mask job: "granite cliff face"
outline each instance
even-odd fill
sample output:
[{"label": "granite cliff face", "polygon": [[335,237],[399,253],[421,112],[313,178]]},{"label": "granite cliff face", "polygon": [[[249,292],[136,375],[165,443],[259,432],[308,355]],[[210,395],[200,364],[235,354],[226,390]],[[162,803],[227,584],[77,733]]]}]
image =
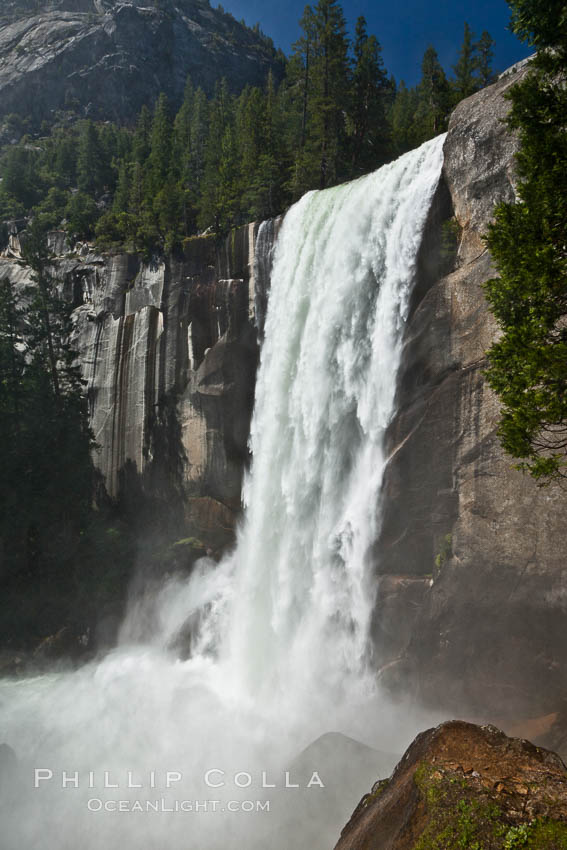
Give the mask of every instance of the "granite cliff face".
[{"label": "granite cliff face", "polygon": [[[247,444],[263,311],[278,221],[241,227],[220,244],[212,237],[189,239],[182,254],[148,263],[135,254],[97,255],[86,245],[68,246],[64,232],[50,234],[55,260],[52,268],[63,296],[74,303],[74,343],[87,384],[92,428],[98,447],[94,456],[110,498],[135,499],[140,492],[176,501],[186,513],[188,526],[203,539],[230,540],[239,508],[242,475],[248,459]],[[7,253],[0,261],[0,275],[8,275],[24,292],[28,279],[27,270],[18,265],[19,237],[14,235]]]},{"label": "granite cliff face", "polygon": [[0,118],[13,113],[23,116],[36,126],[44,120],[51,121],[63,113],[96,119],[132,122],[143,104],[152,103],[163,90],[174,104],[180,103],[188,74],[196,87],[201,85],[209,95],[220,77],[226,77],[234,92],[240,91],[246,84],[264,85],[270,67],[278,78],[282,71],[274,50],[262,37],[203,0],[42,0],[7,0],[0,13]]},{"label": "granite cliff face", "polygon": [[[375,623],[384,676],[389,685],[409,689],[429,706],[509,723],[512,718],[547,715],[560,709],[564,697],[567,672],[565,637],[567,626],[567,589],[562,541],[567,515],[565,493],[557,488],[538,489],[534,481],[513,469],[512,460],[503,454],[496,436],[499,405],[484,380],[485,352],[498,332],[483,296],[482,283],[495,273],[482,239],[496,202],[514,200],[514,156],[517,142],[502,122],[507,112],[506,90],[525,72],[524,68],[459,104],[452,117],[446,142],[443,177],[431,213],[422,251],[420,276],[408,328],[404,362],[399,389],[399,411],[390,431],[391,458],[384,493],[386,515],[377,552],[378,570],[382,577]],[[450,232],[457,235],[456,259],[439,279],[433,259],[443,245],[451,215]]]}]

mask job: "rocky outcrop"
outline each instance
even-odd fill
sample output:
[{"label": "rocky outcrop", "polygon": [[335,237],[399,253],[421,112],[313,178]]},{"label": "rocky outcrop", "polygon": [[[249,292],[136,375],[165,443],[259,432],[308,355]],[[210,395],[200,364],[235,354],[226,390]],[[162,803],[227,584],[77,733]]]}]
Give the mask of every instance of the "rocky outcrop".
[{"label": "rocky outcrop", "polygon": [[210,95],[217,81],[225,76],[232,90],[238,93],[246,84],[264,85],[270,68],[279,77],[283,71],[272,45],[258,33],[252,31],[219,8],[212,8],[207,0],[89,0],[8,0],[0,11],[0,118],[12,114],[20,115],[37,128],[43,120],[52,121],[66,113],[101,120],[131,122],[144,104],[150,104],[164,91],[175,106],[179,104],[188,75]]},{"label": "rocky outcrop", "polygon": [[[200,539],[227,542],[232,538],[240,500],[242,475],[248,460],[247,444],[258,354],[256,304],[265,301],[271,262],[271,253],[279,221],[271,223],[257,250],[258,223],[238,229],[220,244],[213,236],[190,239],[179,254],[145,263],[138,254],[97,255],[88,245],[69,246],[61,232],[50,234],[51,248],[57,255],[52,268],[62,294],[75,305],[73,341],[87,385],[91,424],[96,442],[95,463],[101,471],[107,494],[113,499],[133,499],[141,491],[173,506],[177,502],[190,532]],[[6,255],[0,259],[0,276],[8,276],[23,292],[29,282],[28,271],[18,264],[19,238],[13,234]]]},{"label": "rocky outcrop", "polygon": [[390,779],[376,783],[369,794],[364,796],[341,834],[336,850],[421,850],[483,847],[487,850],[503,850],[526,846],[552,850],[567,846],[567,772],[561,759],[552,752],[537,747],[524,740],[509,738],[493,726],[478,727],[467,723],[452,721],[420,734],[406,752]]},{"label": "rocky outcrop", "polygon": [[[287,850],[291,848],[311,848],[315,850],[329,850],[360,797],[377,776],[385,777],[390,775],[400,756],[376,750],[340,733],[326,733],[314,741],[289,763],[289,775],[299,787],[291,793],[289,789],[279,788],[270,792],[270,817],[266,824],[266,834],[262,841],[256,842],[253,846],[259,848],[269,847],[275,850]],[[310,783],[315,770],[325,788]]]},{"label": "rocky outcrop", "polygon": [[[430,706],[507,723],[559,711],[567,682],[567,584],[562,543],[567,515],[565,492],[554,487],[540,490],[532,480],[514,469],[511,459],[503,454],[496,433],[500,407],[484,380],[485,352],[499,332],[484,300],[482,284],[495,273],[482,238],[497,202],[515,200],[514,154],[518,143],[503,122],[509,107],[504,94],[524,72],[523,68],[461,103],[453,113],[446,142],[443,178],[432,209],[420,261],[420,275],[408,329],[399,394],[399,411],[390,431],[391,458],[384,491],[385,518],[376,562],[383,578],[375,619],[376,637],[388,686],[411,690]],[[392,588],[397,580],[401,590],[392,597]],[[454,241],[455,259],[446,256]]]}]

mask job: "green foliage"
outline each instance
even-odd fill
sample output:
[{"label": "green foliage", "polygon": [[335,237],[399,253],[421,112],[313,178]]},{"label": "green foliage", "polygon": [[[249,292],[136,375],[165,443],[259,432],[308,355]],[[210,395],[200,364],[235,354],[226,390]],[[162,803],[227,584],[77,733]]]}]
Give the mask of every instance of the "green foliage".
[{"label": "green foliage", "polygon": [[65,215],[70,196],[68,192],[53,185],[49,190],[45,198],[38,204],[34,207],[34,215],[41,220],[45,227],[52,230],[59,228]]},{"label": "green foliage", "polygon": [[489,800],[477,797],[468,792],[466,780],[456,777],[444,776],[428,763],[420,763],[414,775],[414,781],[426,803],[428,815],[428,820],[424,830],[414,846],[414,850],[487,850],[487,848],[502,848],[502,843],[493,841],[506,830],[502,823],[502,814],[496,805]]},{"label": "green foliage", "polygon": [[540,819],[531,825],[528,842],[524,845],[532,850],[567,850],[567,824],[548,819]]},{"label": "green foliage", "polygon": [[487,31],[483,31],[481,37],[476,46],[478,54],[477,60],[478,82],[478,87],[482,88],[494,82],[495,80],[495,75],[492,69],[493,49],[494,41]]},{"label": "green foliage", "polygon": [[151,199],[164,184],[168,177],[172,162],[172,152],[173,130],[167,97],[163,94],[159,97],[154,113],[150,137],[150,149],[147,161],[148,170],[147,177],[147,199],[150,204]]},{"label": "green foliage", "polygon": [[236,207],[235,181],[238,176],[237,170],[232,176],[227,173],[230,166],[229,160],[233,160],[235,153],[232,134],[233,110],[234,104],[228,90],[228,83],[224,80],[217,87],[215,98],[211,104],[208,139],[205,150],[205,161],[203,179],[201,189],[201,206],[198,221],[202,229],[212,226],[217,233],[224,232],[231,221],[229,217],[230,211]]},{"label": "green foliage", "polygon": [[567,42],[567,9],[564,0],[546,0],[542,4],[541,0],[513,0],[510,4],[512,12],[512,29],[518,36],[539,49],[548,47],[555,48],[559,45],[565,46]]},{"label": "green foliage", "polygon": [[10,217],[10,212],[15,209],[19,211],[20,207],[26,210],[31,208],[39,200],[41,191],[41,181],[37,170],[38,155],[35,150],[30,150],[26,145],[18,145],[9,147],[2,161],[2,184],[0,192],[0,208],[4,217]]},{"label": "green foliage", "polygon": [[348,51],[348,41],[346,33],[346,21],[342,9],[335,0],[319,0],[313,11],[313,23],[315,35],[314,58],[311,77],[312,87],[311,146],[316,157],[314,161],[319,174],[318,189],[335,183],[344,177],[342,157],[346,130],[344,122],[344,112],[348,105],[349,66],[347,57]]},{"label": "green foliage", "polygon": [[350,75],[345,17],[336,0],[320,0],[315,7],[306,6],[301,22],[302,36],[294,46],[294,51],[288,69],[289,105],[292,131],[291,142],[293,164],[289,188],[294,199],[310,189],[323,188],[345,178],[345,157],[347,149],[347,126],[344,119],[348,112]]},{"label": "green foliage", "polygon": [[[499,433],[504,448],[512,457],[520,459],[519,468],[527,471],[542,484],[565,475],[567,443],[567,267],[565,254],[567,210],[567,136],[565,129],[567,110],[567,92],[562,81],[567,65],[567,39],[562,39],[560,17],[553,52],[539,52],[523,82],[512,88],[509,124],[520,132],[521,148],[517,159],[519,178],[518,203],[499,205],[486,239],[500,276],[485,283],[486,295],[501,330],[501,336],[488,353],[487,379],[501,401],[502,411]],[[549,47],[551,35],[546,14],[535,18],[531,3],[515,1],[512,5],[517,32],[528,36],[536,46]]]},{"label": "green foliage", "polygon": [[418,765],[414,774],[414,782],[424,802],[427,816],[424,830],[413,846],[413,850],[521,850],[567,850],[567,824],[548,818],[540,818],[514,825],[510,824],[508,813],[483,789],[471,783],[470,777],[449,770],[439,769],[433,764],[423,762]]},{"label": "green foliage", "polygon": [[175,547],[183,546],[183,547],[187,546],[194,549],[201,550],[205,549],[203,542],[194,537],[187,537],[174,542],[173,545]]},{"label": "green foliage", "polygon": [[510,827],[506,834],[504,841],[504,850],[516,850],[516,848],[527,847],[529,836],[531,829],[529,824],[522,824],[516,827]]},{"label": "green foliage", "polygon": [[53,587],[57,594],[72,583],[73,559],[81,530],[89,520],[92,509],[94,470],[91,459],[92,437],[89,427],[84,387],[75,363],[75,353],[69,345],[71,307],[60,299],[49,270],[49,252],[41,227],[36,223],[29,228],[23,252],[26,265],[31,269],[33,282],[24,299],[6,278],[0,285],[0,425],[3,436],[0,446],[1,481],[0,486],[0,538],[7,554],[3,588],[8,594],[15,585],[27,579],[45,590]]},{"label": "green foliage", "polygon": [[87,194],[95,195],[104,189],[105,168],[104,163],[104,155],[100,137],[97,127],[90,121],[85,121],[81,127],[78,145],[77,166],[77,183],[79,190]]},{"label": "green foliage", "polygon": [[393,92],[385,70],[381,53],[381,47],[375,36],[367,34],[365,18],[359,17],[356,26],[354,49],[355,65],[353,70],[352,93],[352,104],[350,117],[351,155],[351,165],[353,173],[366,173],[378,167],[390,158],[391,146],[390,134],[386,116]]},{"label": "green foliage", "polygon": [[425,52],[422,63],[422,77],[418,88],[419,98],[417,110],[416,121],[422,140],[431,138],[446,130],[447,122],[451,107],[450,86],[434,48],[430,46]]},{"label": "green foliage", "polygon": [[477,64],[475,53],[475,46],[473,42],[473,34],[468,24],[464,24],[464,35],[458,61],[454,68],[455,77],[454,82],[454,88],[460,98],[464,98],[474,93],[477,89],[476,72]]},{"label": "green foliage", "polygon": [[94,235],[94,228],[99,215],[99,211],[93,198],[87,194],[82,192],[76,192],[70,199],[66,207],[67,228],[69,232],[78,237],[84,238],[88,238]]},{"label": "green foliage", "polygon": [[465,22],[463,41],[460,51],[458,61],[454,68],[455,77],[452,83],[453,95],[455,102],[469,96],[484,87],[494,82],[495,76],[492,69],[493,49],[494,42],[487,30],[483,32],[478,42],[474,42],[474,36],[468,24]]},{"label": "green foliage", "polygon": [[448,533],[443,539],[441,545],[440,550],[435,558],[435,572],[437,576],[446,562],[451,557],[452,551],[452,534]]},{"label": "green foliage", "polygon": [[443,222],[442,226],[440,255],[443,267],[449,270],[453,267],[461,239],[462,231],[460,224],[456,218],[453,217]]},{"label": "green foliage", "polygon": [[408,89],[402,79],[399,86],[390,112],[391,140],[394,155],[399,155],[416,147],[421,139],[420,133],[415,121],[419,100],[417,88]]}]

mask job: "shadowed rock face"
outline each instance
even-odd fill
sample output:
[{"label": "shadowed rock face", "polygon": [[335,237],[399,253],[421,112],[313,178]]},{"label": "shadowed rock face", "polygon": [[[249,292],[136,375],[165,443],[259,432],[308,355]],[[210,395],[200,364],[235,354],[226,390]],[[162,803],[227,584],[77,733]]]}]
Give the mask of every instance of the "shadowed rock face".
[{"label": "shadowed rock face", "polygon": [[370,793],[364,796],[342,832],[335,850],[427,850],[431,848],[482,847],[489,850],[528,845],[510,842],[515,838],[520,842],[523,829],[533,842],[529,846],[554,850],[567,845],[567,772],[561,759],[552,752],[537,747],[524,740],[509,738],[493,726],[480,727],[453,720],[420,734],[408,749],[389,780],[377,782]]},{"label": "shadowed rock face", "polygon": [[[255,847],[269,847],[275,850],[288,850],[294,848],[320,848],[330,850],[345,821],[365,790],[378,776],[385,777],[389,775],[398,760],[398,756],[376,750],[340,733],[326,733],[313,742],[289,764],[289,774],[300,787],[291,793],[288,789],[280,788],[270,792],[270,818],[266,822],[266,832],[262,843],[255,843]],[[325,787],[309,784],[315,771]]]},{"label": "shadowed rock face", "polygon": [[52,120],[60,110],[81,116],[131,123],[143,104],[152,103],[163,90],[175,105],[180,102],[187,77],[210,94],[218,80],[225,76],[233,92],[240,91],[246,84],[264,85],[270,67],[279,78],[281,69],[274,52],[259,36],[204,0],[69,0],[20,0],[14,2],[7,1],[0,10],[0,117],[16,112],[37,125],[43,120]]},{"label": "shadowed rock face", "polygon": [[[564,568],[563,538],[567,515],[565,493],[554,487],[539,489],[533,481],[512,468],[512,460],[503,454],[496,435],[500,407],[484,381],[485,353],[498,333],[484,298],[481,284],[495,273],[482,239],[497,202],[514,200],[514,155],[517,143],[503,123],[509,107],[503,95],[526,70],[522,69],[461,103],[452,116],[446,143],[443,177],[431,214],[422,252],[420,276],[409,324],[399,391],[399,412],[390,430],[391,461],[384,486],[385,516],[376,558],[383,581],[375,618],[376,641],[390,686],[410,689],[430,706],[508,723],[511,718],[544,716],[561,708],[567,680],[567,574]],[[447,270],[436,257],[447,232],[457,234],[457,254]],[[453,215],[458,227],[443,225]]]},{"label": "shadowed rock face", "polygon": [[[59,254],[52,267],[62,294],[75,305],[73,339],[87,384],[91,423],[98,447],[94,456],[110,498],[131,498],[140,490],[167,503],[177,500],[189,526],[200,537],[229,543],[240,504],[242,475],[248,460],[248,439],[258,353],[255,303],[266,296],[272,248],[279,222],[270,228],[271,240],[264,239],[257,256],[257,223],[238,229],[219,245],[212,236],[188,240],[183,254],[146,264],[135,254],[96,255],[85,245],[70,250],[63,233],[50,234],[52,249]],[[29,281],[27,270],[17,264],[18,238],[12,236],[10,255],[0,259],[0,274],[7,275],[23,291]]]}]

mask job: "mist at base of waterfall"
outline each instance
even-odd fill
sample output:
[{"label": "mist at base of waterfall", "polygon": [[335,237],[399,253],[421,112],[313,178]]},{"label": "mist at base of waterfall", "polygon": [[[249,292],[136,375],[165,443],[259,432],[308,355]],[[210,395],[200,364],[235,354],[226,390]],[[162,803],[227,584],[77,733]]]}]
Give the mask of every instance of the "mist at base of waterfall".
[{"label": "mist at base of waterfall", "polygon": [[[330,850],[361,797],[377,779],[389,775],[398,758],[417,731],[438,721],[408,707],[390,704],[377,693],[343,707],[324,706],[314,692],[311,704],[303,704],[292,717],[278,712],[275,705],[243,704],[219,692],[223,683],[203,667],[199,669],[155,648],[125,647],[74,672],[0,683],[2,735],[16,753],[17,763],[3,774],[0,756],[0,819],[3,850],[96,850],[104,848],[169,848],[173,850],[286,849],[293,846]],[[35,769],[54,773],[51,779],[38,778],[39,788],[34,788]],[[113,810],[101,808],[108,800]],[[62,787],[66,770],[67,788]],[[121,802],[127,807],[116,811]]]},{"label": "mist at base of waterfall", "polygon": [[0,682],[0,735],[17,756],[15,764],[0,751],[2,850],[133,848],[204,850],[302,846],[330,850],[360,797],[379,776],[387,774],[413,734],[429,720],[408,706],[392,705],[380,691],[373,667],[369,631],[376,590],[370,551],[380,529],[380,493],[385,465],[384,436],[394,414],[397,374],[421,234],[442,167],[442,136],[362,179],[333,189],[308,194],[286,214],[276,246],[251,433],[252,467],[244,486],[245,513],[234,552],[217,565],[204,558],[187,581],[171,580],[155,596],[132,598],[117,650],[75,671]]}]

